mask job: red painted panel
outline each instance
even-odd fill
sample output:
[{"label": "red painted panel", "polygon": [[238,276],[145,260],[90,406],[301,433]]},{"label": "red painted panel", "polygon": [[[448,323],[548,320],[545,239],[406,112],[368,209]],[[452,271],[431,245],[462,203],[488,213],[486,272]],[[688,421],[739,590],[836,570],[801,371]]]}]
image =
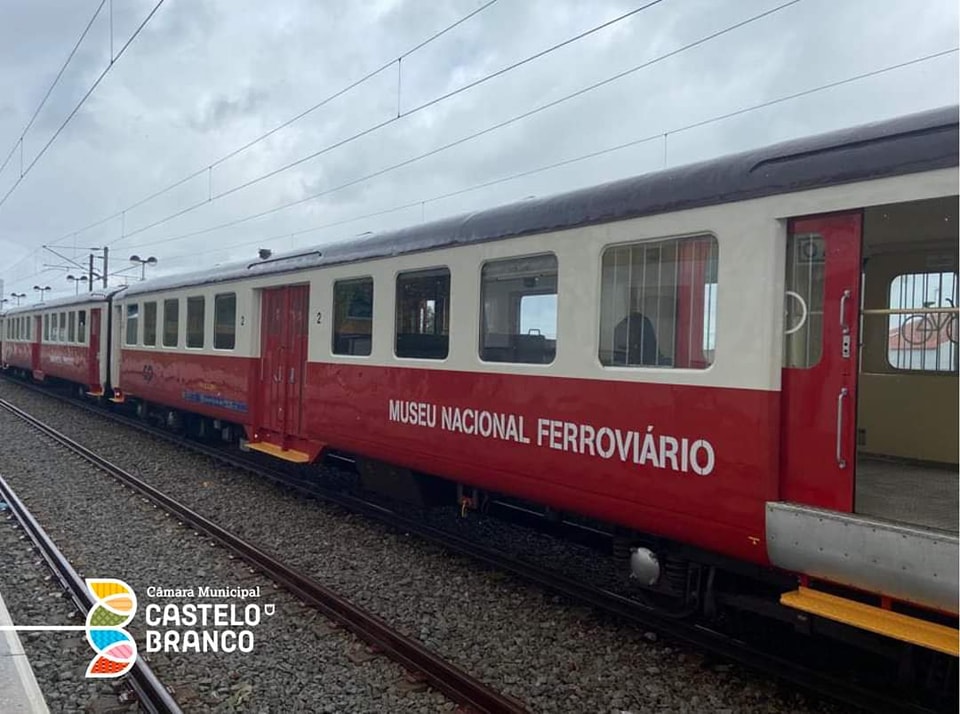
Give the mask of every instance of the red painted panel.
[{"label": "red painted panel", "polygon": [[9,366],[29,370],[33,370],[33,343],[15,342],[7,340],[3,344],[3,362]]},{"label": "red painted panel", "polygon": [[[822,350],[819,362],[808,368],[783,368],[782,373],[782,499],[851,513],[853,506],[856,434],[858,352],[859,336],[861,213],[845,214],[792,220],[789,229],[792,234],[816,234],[823,238],[824,256]],[[845,335],[849,345],[846,355],[843,350]]]},{"label": "red painted panel", "polygon": [[[758,562],[765,562],[764,502],[777,499],[779,393],[773,392],[511,375],[310,363],[304,397],[304,436],[343,449],[457,479],[487,489],[504,492]],[[449,420],[455,407],[513,415],[516,432],[501,438],[466,433]],[[708,472],[698,476],[689,460],[664,458],[665,436],[689,452],[700,439],[710,443],[715,460]],[[644,447],[649,427],[657,457],[652,460]],[[392,414],[390,402],[397,399],[416,400]],[[699,466],[707,470],[706,448],[696,447]],[[479,418],[467,414],[464,421],[469,431]]]},{"label": "red painted panel", "polygon": [[102,387],[100,384],[100,351],[101,329],[101,310],[97,308],[91,308],[89,311],[89,343],[88,382],[91,386]]},{"label": "red painted panel", "polygon": [[283,384],[283,375],[285,363],[283,352],[287,293],[284,288],[263,291],[262,296],[261,383],[259,391],[260,398],[257,419],[258,424],[272,431],[283,433],[285,426],[285,390]]},{"label": "red painted panel", "polygon": [[290,286],[264,291],[262,295],[262,314],[263,326],[261,344],[261,386],[258,392],[260,398],[257,424],[262,438],[284,445],[284,439],[299,433],[301,426],[301,409],[304,366],[307,354],[309,286]]},{"label": "red painted panel", "polygon": [[293,286],[288,289],[289,295],[288,330],[286,337],[286,362],[285,369],[287,394],[286,399],[288,415],[285,434],[295,435],[301,432],[303,384],[307,354],[308,333],[309,288],[305,286]]},{"label": "red painted panel", "polygon": [[257,385],[257,360],[248,358],[201,354],[190,354],[124,349],[121,356],[119,386],[127,397],[135,397],[155,403],[237,423],[244,424],[250,421],[249,397]]},{"label": "red painted panel", "polygon": [[88,347],[81,345],[57,344],[43,344],[40,348],[39,367],[47,377],[54,377],[88,386],[97,384],[99,379],[99,372],[95,372],[94,382],[88,381],[91,373]]}]

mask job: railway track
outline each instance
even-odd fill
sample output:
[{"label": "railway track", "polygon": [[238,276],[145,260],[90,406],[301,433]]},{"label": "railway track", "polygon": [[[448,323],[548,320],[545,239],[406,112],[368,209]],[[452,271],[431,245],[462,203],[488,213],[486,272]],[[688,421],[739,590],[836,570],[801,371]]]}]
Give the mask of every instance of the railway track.
[{"label": "railway track", "polygon": [[324,488],[315,482],[281,468],[268,466],[234,449],[227,450],[187,439],[126,416],[49,392],[33,385],[23,385],[49,396],[55,396],[91,412],[246,471],[307,496],[333,504],[435,543],[445,548],[521,578],[579,603],[587,604],[630,623],[722,658],[730,660],[767,676],[823,697],[867,711],[883,711],[919,714],[955,710],[955,703],[928,705],[906,700],[899,694],[874,689],[830,672],[825,672],[694,622],[664,617],[642,603],[506,554],[401,514],[379,503],[350,494]]},{"label": "railway track", "polygon": [[[0,408],[14,415],[148,499],[193,529],[214,539],[291,593],[399,664],[471,712],[495,714],[521,714],[527,710],[521,703],[494,690],[411,638],[397,631],[379,617],[360,608],[309,577],[286,565],[251,543],[244,540],[107,460],[7,401],[0,399]],[[147,668],[136,678],[137,692],[151,701],[162,691],[170,708],[148,709],[152,712],[181,711]],[[91,606],[81,578],[71,569],[63,581],[75,598],[86,598],[85,609]],[[70,566],[44,534],[45,543],[57,553],[53,558],[59,573]],[[39,526],[18,503],[32,527],[42,534]]]},{"label": "railway track", "polygon": [[[34,544],[64,589],[69,594],[79,611],[85,615],[95,604],[82,578],[20,500],[7,482],[0,475],[0,498],[7,503],[11,512]],[[138,657],[137,661],[129,675],[129,682],[142,709],[151,714],[181,714],[181,709],[171,694],[142,658]]]}]

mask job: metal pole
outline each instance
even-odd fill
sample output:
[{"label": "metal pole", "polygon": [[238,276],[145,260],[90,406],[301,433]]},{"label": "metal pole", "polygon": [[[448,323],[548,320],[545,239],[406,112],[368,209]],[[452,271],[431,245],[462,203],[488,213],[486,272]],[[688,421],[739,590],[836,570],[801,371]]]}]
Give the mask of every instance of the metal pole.
[{"label": "metal pole", "polygon": [[89,256],[88,279],[88,292],[92,292],[93,288],[93,276],[94,272],[93,268],[94,264],[94,255],[91,253]]},{"label": "metal pole", "polygon": [[108,265],[108,248],[104,245],[103,252],[104,250],[103,261],[103,287],[106,291],[107,287]]}]

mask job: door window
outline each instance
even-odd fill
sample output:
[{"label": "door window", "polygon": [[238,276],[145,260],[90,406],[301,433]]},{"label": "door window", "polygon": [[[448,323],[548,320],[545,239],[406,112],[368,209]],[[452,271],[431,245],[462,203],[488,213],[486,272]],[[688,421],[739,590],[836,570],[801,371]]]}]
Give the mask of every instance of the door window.
[{"label": "door window", "polygon": [[784,306],[784,339],[783,366],[789,368],[811,368],[819,362],[822,354],[825,259],[825,242],[821,235],[813,233],[788,234],[787,246]]}]

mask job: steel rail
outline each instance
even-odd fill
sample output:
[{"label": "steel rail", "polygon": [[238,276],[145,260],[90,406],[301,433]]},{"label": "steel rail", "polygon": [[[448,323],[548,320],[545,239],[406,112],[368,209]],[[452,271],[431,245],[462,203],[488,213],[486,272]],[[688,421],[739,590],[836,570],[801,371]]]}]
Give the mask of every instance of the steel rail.
[{"label": "steel rail", "polygon": [[[39,551],[63,587],[70,595],[79,611],[85,615],[94,604],[94,600],[87,589],[84,581],[25,506],[4,478],[0,475],[0,495],[7,503],[11,511]],[[137,695],[139,704],[150,714],[183,714],[176,701],[142,658],[138,655],[137,660],[129,675],[129,682]]]},{"label": "steel rail", "polygon": [[494,714],[518,714],[528,711],[521,703],[491,688],[415,640],[399,632],[378,616],[364,610],[312,579],[279,561],[255,545],[244,540],[102,457],[7,401],[0,399],[0,406],[150,500],[194,529],[216,540],[292,593],[414,673],[421,675],[428,684],[471,711]]},{"label": "steel rail", "polygon": [[947,710],[923,705],[886,692],[878,692],[843,677],[819,671],[698,623],[673,619],[659,615],[657,611],[639,602],[522,560],[398,513],[378,503],[321,487],[316,483],[245,458],[241,452],[213,447],[147,424],[140,420],[100,408],[17,380],[16,384],[64,401],[105,418],[243,470],[312,498],[333,504],[418,536],[452,551],[482,562],[498,570],[506,571],[555,593],[595,607],[633,624],[736,662],[755,671],[819,696],[869,711],[881,711],[902,714],[929,714]]}]

